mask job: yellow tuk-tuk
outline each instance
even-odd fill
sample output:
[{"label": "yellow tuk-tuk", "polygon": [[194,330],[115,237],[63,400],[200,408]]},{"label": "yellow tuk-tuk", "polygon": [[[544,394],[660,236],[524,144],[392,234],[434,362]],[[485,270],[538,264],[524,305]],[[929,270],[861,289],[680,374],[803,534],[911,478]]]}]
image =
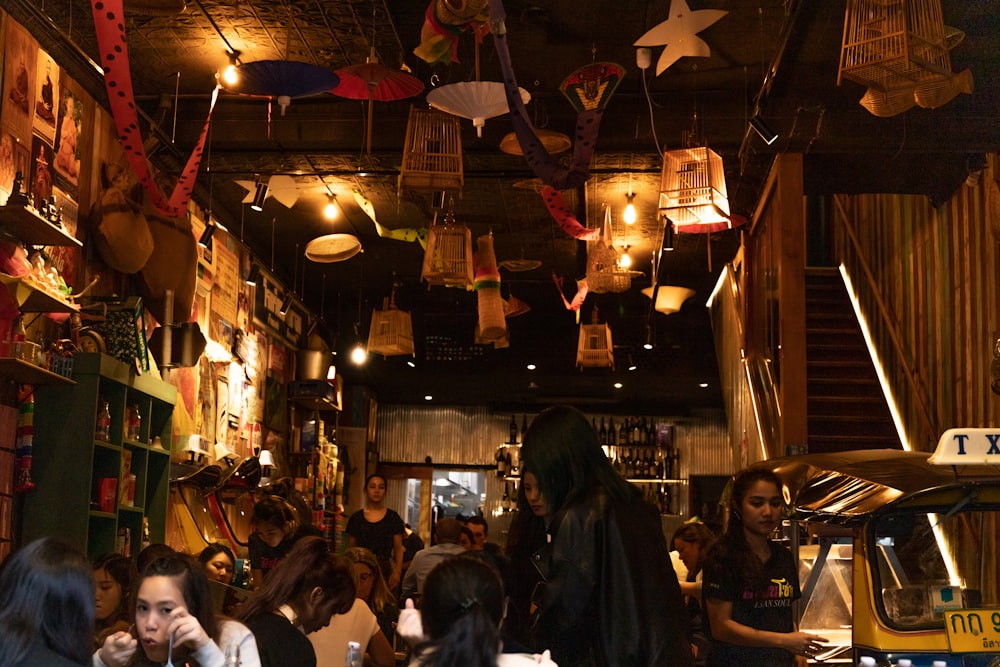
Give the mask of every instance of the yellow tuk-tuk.
[{"label": "yellow tuk-tuk", "polygon": [[774,471],[782,480],[791,515],[789,545],[798,556],[800,567],[800,629],[827,637],[832,643],[814,662],[825,664],[860,664],[863,657],[873,658],[876,664],[921,667],[1000,667],[1000,429],[951,429],[943,435],[934,455],[885,449],[791,456],[756,463]]}]

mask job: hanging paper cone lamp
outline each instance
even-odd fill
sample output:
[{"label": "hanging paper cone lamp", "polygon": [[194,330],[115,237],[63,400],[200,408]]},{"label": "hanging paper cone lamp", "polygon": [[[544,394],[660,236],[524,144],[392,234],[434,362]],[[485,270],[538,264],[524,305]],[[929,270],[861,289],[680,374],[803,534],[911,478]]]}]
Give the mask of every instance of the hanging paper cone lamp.
[{"label": "hanging paper cone lamp", "polygon": [[276,98],[283,114],[291,100],[318,95],[329,91],[339,85],[339,76],[326,68],[304,62],[284,60],[262,60],[240,64],[237,69],[239,79],[237,83],[225,87],[228,91],[243,95]]},{"label": "hanging paper cone lamp", "polygon": [[[695,291],[691,289],[682,287],[666,285],[661,285],[656,288],[656,301],[653,308],[657,312],[668,315],[679,311],[684,303],[689,299],[695,295]],[[648,298],[652,298],[654,287],[650,286],[641,290],[641,293]]]},{"label": "hanging paper cone lamp", "polygon": [[370,154],[372,127],[372,101],[396,101],[416,96],[424,90],[424,83],[408,73],[385,66],[378,61],[373,47],[368,58],[364,64],[352,65],[336,70],[339,82],[330,92],[338,96],[350,99],[368,100],[366,139],[366,152]]},{"label": "hanging paper cone lamp", "polygon": [[[481,138],[485,120],[510,112],[504,89],[504,84],[500,82],[478,81],[468,81],[441,86],[429,92],[426,97],[428,104],[432,107],[460,117],[472,120],[477,132],[477,136]],[[518,88],[523,103],[528,103],[532,96],[524,88]]]}]

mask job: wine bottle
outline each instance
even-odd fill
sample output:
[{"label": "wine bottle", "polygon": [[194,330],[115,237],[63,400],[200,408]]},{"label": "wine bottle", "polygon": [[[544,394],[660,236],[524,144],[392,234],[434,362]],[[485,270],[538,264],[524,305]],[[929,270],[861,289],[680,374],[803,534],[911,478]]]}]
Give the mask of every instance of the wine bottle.
[{"label": "wine bottle", "polygon": [[505,448],[502,446],[498,448],[496,456],[496,474],[500,479],[506,475],[506,463]]},{"label": "wine bottle", "polygon": [[600,422],[600,427],[598,433],[599,437],[599,441],[602,446],[606,446],[608,443],[608,438],[606,424],[603,415]]},{"label": "wine bottle", "polygon": [[517,444],[518,440],[518,428],[516,420],[513,414],[509,425],[509,444]]},{"label": "wine bottle", "polygon": [[607,444],[610,446],[615,446],[617,443],[617,434],[614,422],[613,417],[609,418],[608,435],[608,440]]},{"label": "wine bottle", "polygon": [[505,481],[504,487],[504,491],[501,500],[501,509],[504,511],[510,511],[511,507],[511,502],[509,490],[509,484]]}]

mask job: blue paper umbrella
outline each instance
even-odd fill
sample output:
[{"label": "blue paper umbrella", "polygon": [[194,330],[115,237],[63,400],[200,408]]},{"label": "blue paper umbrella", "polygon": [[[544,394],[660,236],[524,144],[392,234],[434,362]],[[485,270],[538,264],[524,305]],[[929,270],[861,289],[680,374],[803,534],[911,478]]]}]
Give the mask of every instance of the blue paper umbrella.
[{"label": "blue paper umbrella", "polygon": [[326,93],[339,84],[339,77],[331,70],[305,62],[282,60],[261,60],[242,64],[237,67],[239,78],[237,83],[225,87],[228,91],[243,95],[276,98],[283,114],[291,100]]}]

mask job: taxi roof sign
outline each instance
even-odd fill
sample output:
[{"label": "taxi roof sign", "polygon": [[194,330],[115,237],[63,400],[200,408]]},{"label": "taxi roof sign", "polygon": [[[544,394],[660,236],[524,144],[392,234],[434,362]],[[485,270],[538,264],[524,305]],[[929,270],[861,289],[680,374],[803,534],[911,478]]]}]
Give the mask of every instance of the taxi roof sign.
[{"label": "taxi roof sign", "polygon": [[944,465],[1000,464],[1000,429],[976,428],[947,429],[940,438],[935,452],[929,457],[928,462],[933,464]]}]

